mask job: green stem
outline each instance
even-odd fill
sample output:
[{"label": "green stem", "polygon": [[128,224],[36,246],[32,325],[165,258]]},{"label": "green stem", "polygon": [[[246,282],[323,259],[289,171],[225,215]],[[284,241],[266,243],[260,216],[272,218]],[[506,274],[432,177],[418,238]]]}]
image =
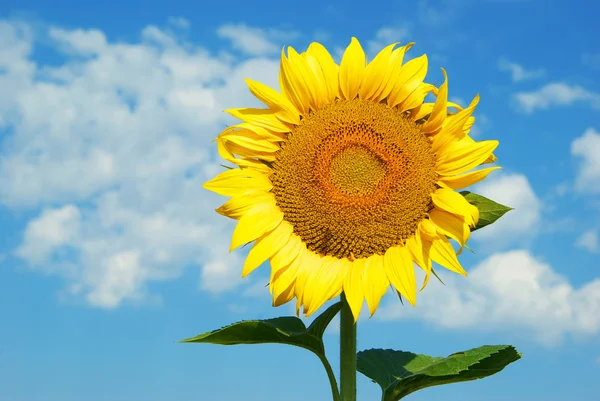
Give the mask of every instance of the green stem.
[{"label": "green stem", "polygon": [[326,371],[330,383],[333,399],[333,401],[341,401],[340,395],[337,384],[336,378],[332,368],[327,359],[324,355],[319,355],[319,359],[321,360]]},{"label": "green stem", "polygon": [[342,401],[356,401],[356,341],[357,337],[356,328],[352,312],[344,294],[342,292],[341,299],[343,304],[340,317],[340,393]]}]

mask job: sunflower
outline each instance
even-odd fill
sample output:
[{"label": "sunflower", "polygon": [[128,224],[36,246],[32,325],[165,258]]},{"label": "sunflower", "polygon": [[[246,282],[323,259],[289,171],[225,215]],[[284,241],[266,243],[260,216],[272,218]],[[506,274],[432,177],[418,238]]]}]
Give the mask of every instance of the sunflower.
[{"label": "sunflower", "polygon": [[[325,303],[343,292],[356,320],[365,299],[372,316],[390,285],[413,306],[416,302],[415,264],[426,272],[422,290],[429,279],[433,262],[461,275],[466,275],[450,239],[464,247],[479,218],[479,211],[456,191],[482,180],[496,167],[472,170],[482,164],[493,162],[497,141],[475,141],[468,135],[474,120],[472,114],[479,100],[477,95],[466,109],[448,100],[448,82],[445,70],[443,84],[438,87],[424,82],[429,59],[424,55],[403,63],[405,53],[414,43],[401,46],[397,43],[386,46],[369,64],[358,40],[353,37],[338,66],[322,44],[313,43],[301,55],[289,46],[287,56],[282,49],[279,78],[280,92],[258,82],[246,79],[250,92],[268,107],[230,109],[225,111],[243,122],[224,130],[216,139],[219,155],[237,166],[221,173],[203,185],[206,189],[231,198],[216,211],[238,221],[232,236],[230,250],[254,241],[243,266],[244,277],[269,259],[271,270],[269,285],[275,307],[296,299],[296,309],[309,316]],[[428,94],[435,96],[435,103],[424,102]]]}]

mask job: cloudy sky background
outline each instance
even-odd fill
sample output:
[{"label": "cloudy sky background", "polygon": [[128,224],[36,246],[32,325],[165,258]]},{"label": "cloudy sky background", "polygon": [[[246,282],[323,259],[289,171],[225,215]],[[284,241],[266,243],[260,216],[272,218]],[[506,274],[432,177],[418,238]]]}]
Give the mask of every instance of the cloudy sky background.
[{"label": "cloudy sky background", "polygon": [[[443,270],[444,286],[435,280],[419,295],[417,307],[403,306],[389,293],[374,318],[360,319],[359,348],[380,347],[443,355],[485,344],[515,344],[525,357],[496,376],[482,381],[425,390],[411,396],[413,400],[455,399],[468,400],[595,400],[600,389],[600,94],[600,32],[596,20],[600,6],[581,0],[571,3],[533,1],[465,0],[331,4],[312,1],[281,3],[229,1],[203,6],[196,2],[100,2],[4,0],[0,10],[0,401],[230,400],[329,400],[329,387],[317,358],[303,350],[277,346],[227,347],[173,344],[177,340],[239,320],[292,314],[292,306],[270,308],[267,266],[243,281],[239,276],[245,251],[226,252],[233,224],[213,211],[223,200],[200,186],[221,169],[212,140],[232,119],[221,111],[226,108],[259,106],[242,81],[247,77],[276,87],[281,46],[290,45],[301,51],[312,41],[321,41],[338,58],[355,35],[371,57],[389,42],[417,42],[408,55],[429,54],[429,83],[441,83],[441,66],[448,70],[450,97],[464,104],[481,93],[473,134],[478,139],[500,139],[499,163],[505,168],[472,190],[516,208],[498,223],[474,234],[470,245],[476,253],[461,256],[469,278],[456,277]],[[379,398],[377,387],[361,377],[359,395],[363,400]],[[334,362],[338,345],[334,329],[325,336]]]}]

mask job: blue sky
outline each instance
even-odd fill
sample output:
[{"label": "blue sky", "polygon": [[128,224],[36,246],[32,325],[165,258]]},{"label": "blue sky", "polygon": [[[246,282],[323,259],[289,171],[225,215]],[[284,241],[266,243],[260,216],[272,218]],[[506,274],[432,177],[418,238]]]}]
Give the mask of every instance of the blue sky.
[{"label": "blue sky", "polygon": [[[481,381],[429,389],[410,396],[414,401],[445,400],[594,400],[600,391],[600,118],[600,30],[596,22],[600,7],[590,2],[464,0],[330,4],[314,1],[289,3],[251,2],[105,2],[5,0],[0,4],[0,347],[0,401],[238,400],[329,400],[329,387],[317,358],[303,350],[278,346],[224,347],[173,342],[242,319],[264,318],[293,313],[291,305],[272,309],[265,285],[269,274],[266,265],[246,280],[239,278],[245,251],[226,253],[233,224],[212,211],[224,200],[203,190],[200,185],[221,168],[211,141],[231,119],[220,112],[226,108],[258,106],[243,84],[245,76],[275,86],[281,45],[304,49],[314,39],[323,43],[338,57],[354,35],[371,54],[393,41],[417,42],[408,55],[429,54],[429,82],[441,83],[440,66],[448,70],[450,97],[463,103],[481,93],[473,134],[478,139],[500,139],[497,155],[504,168],[474,190],[516,208],[497,224],[474,234],[470,245],[476,253],[462,256],[468,279],[442,272],[446,287],[434,280],[419,296],[417,308],[403,307],[388,293],[375,317],[359,320],[359,348],[380,347],[443,355],[485,344],[515,344],[524,358],[496,376]],[[379,399],[379,388],[360,377],[359,400]],[[332,360],[336,361],[337,334],[334,329],[325,334]]]}]

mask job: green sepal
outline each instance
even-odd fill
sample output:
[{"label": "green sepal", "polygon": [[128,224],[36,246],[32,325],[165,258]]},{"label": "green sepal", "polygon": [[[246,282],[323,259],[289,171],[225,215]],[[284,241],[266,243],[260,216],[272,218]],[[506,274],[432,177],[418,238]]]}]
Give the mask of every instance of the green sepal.
[{"label": "green sepal", "polygon": [[513,210],[513,208],[503,205],[477,194],[467,191],[463,191],[459,193],[470,203],[479,209],[479,220],[475,228],[472,228],[471,231],[475,231],[493,223],[509,211]]},{"label": "green sepal", "polygon": [[500,371],[509,364],[521,358],[521,354],[512,346],[503,345],[484,346],[461,352],[455,353],[447,357],[434,357],[408,352],[391,350],[373,349],[362,351],[357,354],[357,370],[375,382],[379,384],[382,389],[382,401],[396,401],[420,389],[440,385],[475,380],[492,375]]}]

